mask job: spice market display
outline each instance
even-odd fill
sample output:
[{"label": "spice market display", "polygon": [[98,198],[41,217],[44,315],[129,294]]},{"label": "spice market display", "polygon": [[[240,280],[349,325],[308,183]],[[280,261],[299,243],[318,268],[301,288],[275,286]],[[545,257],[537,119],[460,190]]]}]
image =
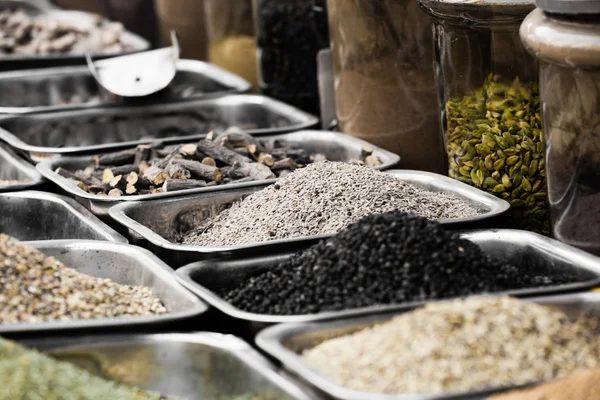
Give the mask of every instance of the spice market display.
[{"label": "spice market display", "polygon": [[600,21],[600,1],[538,0],[207,0],[158,1],[0,0],[0,144],[8,153],[0,160],[0,209],[0,400],[303,400],[397,398],[516,400],[600,400]]}]

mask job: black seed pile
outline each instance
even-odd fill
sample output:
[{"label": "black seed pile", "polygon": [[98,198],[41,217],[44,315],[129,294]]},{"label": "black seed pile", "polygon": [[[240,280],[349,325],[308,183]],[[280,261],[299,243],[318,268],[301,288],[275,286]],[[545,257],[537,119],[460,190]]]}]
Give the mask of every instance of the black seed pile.
[{"label": "black seed pile", "polygon": [[440,224],[412,214],[397,212],[370,215],[351,225],[337,235],[300,252],[285,261],[242,282],[239,286],[222,290],[218,294],[238,309],[261,314],[284,315],[309,314],[387,304],[392,304],[497,292],[509,290],[565,284],[587,279],[580,275],[550,271],[546,265],[529,264],[517,267],[489,257],[474,243],[461,238],[458,234],[444,230]]}]

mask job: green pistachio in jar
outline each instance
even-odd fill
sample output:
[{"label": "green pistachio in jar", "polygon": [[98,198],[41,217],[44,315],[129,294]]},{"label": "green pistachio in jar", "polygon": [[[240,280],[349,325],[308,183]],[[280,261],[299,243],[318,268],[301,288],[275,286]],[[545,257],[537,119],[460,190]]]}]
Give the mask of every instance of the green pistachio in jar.
[{"label": "green pistachio in jar", "polygon": [[545,234],[549,234],[548,211],[545,175],[544,150],[539,89],[537,84],[524,84],[517,78],[511,83],[504,81],[498,75],[489,75],[482,88],[474,91],[461,98],[450,98],[446,104],[447,140],[449,163],[449,176],[486,191],[508,201],[511,205],[511,221],[515,227],[534,231]]}]

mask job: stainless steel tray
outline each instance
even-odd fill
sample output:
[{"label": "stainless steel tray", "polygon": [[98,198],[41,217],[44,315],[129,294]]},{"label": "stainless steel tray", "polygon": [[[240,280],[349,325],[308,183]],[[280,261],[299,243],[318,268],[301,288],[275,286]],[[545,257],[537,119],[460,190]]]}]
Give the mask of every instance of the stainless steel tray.
[{"label": "stainless steel tray", "polygon": [[315,126],[318,122],[317,118],[276,100],[256,95],[232,95],[218,98],[123,107],[97,107],[80,110],[22,114],[0,118],[0,138],[22,152],[31,153],[34,159],[59,155],[80,155],[84,153],[100,153],[159,140],[165,143],[179,143],[190,140],[198,140],[204,137],[213,129],[225,129],[234,125],[253,135],[263,135],[297,131]]},{"label": "stainless steel tray", "polygon": [[282,400],[311,400],[320,398],[304,385],[281,375],[275,366],[245,342],[235,336],[203,332],[187,334],[121,335],[79,337],[66,339],[37,339],[22,341],[21,344],[43,351],[62,361],[70,362],[81,367],[98,376],[163,394],[189,400],[204,399],[230,399],[247,394],[270,395]]},{"label": "stainless steel tray", "polygon": [[42,175],[38,172],[34,166],[22,159],[11,150],[1,145],[0,146],[0,180],[14,180],[22,182],[11,184],[0,184],[0,192],[23,190],[33,188],[40,185],[42,183],[43,179]]},{"label": "stainless steel tray", "polygon": [[[199,225],[203,221],[214,216],[234,202],[252,193],[262,189],[260,186],[226,191],[145,202],[122,203],[110,209],[110,216],[129,230],[130,240],[149,248],[161,257],[168,260],[174,268],[190,262],[211,258],[227,256],[247,257],[253,255],[262,255],[288,251],[312,244],[331,235],[320,235],[234,246],[220,247],[204,247],[178,244],[176,238],[180,235]],[[499,216],[509,208],[508,203],[491,195],[455,180],[441,175],[426,172],[403,170],[391,170],[386,172],[400,179],[421,188],[437,192],[451,193],[468,201],[486,213],[481,215],[464,219],[441,220],[447,227],[462,228],[484,225],[493,217]]]},{"label": "stainless steel tray", "polygon": [[59,332],[64,335],[78,331],[96,332],[104,330],[130,330],[135,329],[139,332],[148,329],[164,326],[197,316],[207,311],[208,307],[196,297],[190,293],[177,282],[173,270],[148,251],[134,246],[98,241],[82,241],[67,240],[63,241],[53,241],[23,242],[41,251],[48,256],[53,256],[69,267],[83,273],[98,277],[108,278],[122,284],[141,285],[151,288],[154,294],[160,298],[169,312],[164,315],[157,316],[83,320],[59,321],[25,324],[0,324],[0,335],[9,335],[33,333],[40,334],[47,334],[51,332]]},{"label": "stainless steel tray", "polygon": [[99,240],[126,244],[128,240],[107,226],[81,205],[72,199],[54,194],[35,191],[16,192],[0,194],[0,232],[4,233],[23,241],[60,240],[68,239]]},{"label": "stainless steel tray", "polygon": [[[15,71],[0,73],[0,113],[11,114],[88,108],[109,105],[124,105],[131,104],[123,99],[110,97],[96,82],[86,65]],[[228,94],[244,93],[250,89],[251,84],[239,77],[214,65],[196,60],[179,60],[177,67],[178,72],[174,80],[167,89],[143,101],[151,103],[222,96]],[[98,99],[69,105],[68,100],[75,95],[87,100],[95,95]]]},{"label": "stainless steel tray", "polygon": [[[300,377],[306,382],[322,391],[332,398],[344,400],[473,400],[483,400],[492,394],[507,390],[509,388],[500,388],[473,392],[438,395],[411,394],[393,395],[376,394],[356,391],[339,386],[306,364],[298,354],[304,350],[315,346],[325,340],[351,333],[388,320],[402,313],[397,311],[385,314],[330,322],[297,324],[285,324],[272,327],[260,333],[256,341],[258,346],[282,363],[284,368]],[[531,301],[562,309],[570,316],[574,318],[584,312],[600,317],[600,293],[588,293],[531,299]]]},{"label": "stainless steel tray", "polygon": [[[0,70],[5,70],[48,67],[62,65],[85,64],[85,59],[83,54],[66,54],[56,53],[58,54],[38,55],[0,55]],[[54,6],[47,0],[30,1],[18,0],[0,0],[0,11],[8,9],[22,8],[32,16],[39,16],[50,17],[60,21],[80,21],[90,19],[92,14],[80,11],[72,11],[62,10]],[[95,58],[101,58],[132,53],[149,49],[150,43],[138,35],[128,31],[125,31],[122,36],[122,40],[131,47],[131,51],[115,53],[116,52],[96,53],[91,54]]]},{"label": "stainless steel tray", "polygon": [[[158,199],[181,196],[185,194],[192,194],[214,192],[233,189],[261,186],[276,182],[276,179],[239,183],[173,192],[143,195],[115,197],[99,196],[88,193],[78,187],[74,181],[63,177],[55,172],[58,167],[62,167],[71,170],[83,169],[91,163],[89,155],[80,157],[74,158],[67,157],[44,161],[38,165],[38,170],[70,195],[74,197],[97,215],[107,215],[109,208],[117,203]],[[312,152],[319,152],[324,154],[332,161],[348,161],[354,159],[359,159],[363,146],[368,146],[372,148],[375,156],[379,157],[382,163],[377,169],[387,169],[397,164],[399,160],[399,156],[361,140],[345,134],[323,131],[301,131],[287,134],[266,135],[260,138],[266,140],[278,140]]]},{"label": "stainless steel tray", "polygon": [[[194,263],[177,270],[176,274],[179,281],[199,297],[237,322],[244,332],[256,332],[272,324],[310,322],[351,317],[413,308],[426,302],[409,303],[393,305],[387,305],[333,312],[326,312],[315,314],[284,316],[251,313],[236,308],[215,293],[221,289],[240,284],[250,277],[274,267],[278,263],[291,256],[294,251],[279,255],[267,254],[259,257],[244,259],[228,259],[207,261]],[[552,287],[514,290],[505,293],[518,297],[537,296],[588,290],[600,286],[600,259],[577,249],[534,233],[514,230],[494,230],[490,231],[477,231],[463,234],[463,237],[476,243],[488,254],[524,269],[545,266],[551,270],[567,270],[580,273],[584,282]]]}]

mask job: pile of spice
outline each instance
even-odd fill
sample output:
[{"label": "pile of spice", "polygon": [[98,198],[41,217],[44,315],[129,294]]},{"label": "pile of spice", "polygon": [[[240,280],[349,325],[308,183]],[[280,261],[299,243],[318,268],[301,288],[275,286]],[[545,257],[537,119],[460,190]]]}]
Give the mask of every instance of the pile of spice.
[{"label": "pile of spice", "polygon": [[510,202],[513,220],[517,227],[524,228],[547,234],[549,230],[547,210],[547,199],[545,177],[544,148],[539,90],[537,85],[524,84],[517,79],[511,84],[503,83],[498,76],[490,76],[482,88],[462,98],[449,100],[446,104],[447,119],[448,151],[450,165],[449,176],[487,191]]},{"label": "pile of spice", "polygon": [[66,266],[52,257],[47,257],[42,253],[26,246],[6,235],[0,233],[0,323],[32,323],[56,320],[107,318],[166,314],[167,311],[160,299],[154,296],[150,288],[139,286],[122,285],[110,280],[82,274]]},{"label": "pile of spice", "polygon": [[20,400],[37,399],[74,399],[97,400],[113,399],[126,400],[169,400],[159,394],[105,380],[91,374],[83,369],[69,363],[59,361],[33,350],[28,349],[7,340],[0,338],[0,399]]},{"label": "pile of spice", "polygon": [[478,215],[482,212],[464,201],[452,195],[425,191],[385,173],[368,168],[344,163],[319,162],[297,171],[278,182],[235,203],[229,208],[185,235],[183,242],[190,245],[213,246],[233,245],[323,234],[333,234],[366,215],[396,210],[412,212],[430,219],[453,219]]},{"label": "pile of spice", "polygon": [[29,181],[29,179],[17,180],[1,180],[0,178],[0,185],[12,185],[24,183]]},{"label": "pile of spice", "polygon": [[512,266],[488,256],[474,243],[461,238],[458,234],[447,231],[439,223],[411,214],[397,212],[369,215],[331,238],[297,253],[290,258],[249,278],[232,288],[226,288],[218,294],[237,308],[254,313],[283,315],[306,314],[349,309],[385,304],[392,304],[454,297],[576,282],[582,278],[573,274],[554,272],[541,265]]},{"label": "pile of spice", "polygon": [[123,52],[131,48],[122,41],[124,30],[122,23],[108,23],[99,15],[93,16],[89,21],[79,20],[75,22],[64,20],[59,20],[50,16],[31,16],[24,9],[9,10],[0,11],[0,54],[36,54],[71,53],[83,53],[87,51],[96,52]]},{"label": "pile of spice", "polygon": [[600,399],[600,369],[593,370],[577,371],[563,379],[538,386],[532,389],[512,392],[491,397],[489,400],[583,400]]},{"label": "pile of spice", "polygon": [[[228,184],[264,180],[284,177],[293,171],[314,162],[327,159],[326,155],[318,153],[312,154],[305,149],[289,145],[279,140],[260,140],[238,130],[217,135],[213,133],[196,144],[187,144],[166,150],[160,145],[140,145],[136,148],[92,157],[92,164],[83,170],[73,171],[59,168],[55,171],[62,176],[78,181],[78,186],[90,194],[115,196],[152,194]],[[364,148],[359,160],[347,160],[351,163],[375,167],[382,164],[380,159],[373,155],[373,149]]]},{"label": "pile of spice", "polygon": [[581,368],[594,368],[600,364],[600,342],[597,319],[582,318],[573,323],[563,312],[532,303],[505,297],[473,297],[468,299],[429,304],[425,307],[352,334],[328,340],[304,352],[302,356],[310,365],[342,386],[361,391],[385,394],[458,392],[530,383],[562,377]]}]

